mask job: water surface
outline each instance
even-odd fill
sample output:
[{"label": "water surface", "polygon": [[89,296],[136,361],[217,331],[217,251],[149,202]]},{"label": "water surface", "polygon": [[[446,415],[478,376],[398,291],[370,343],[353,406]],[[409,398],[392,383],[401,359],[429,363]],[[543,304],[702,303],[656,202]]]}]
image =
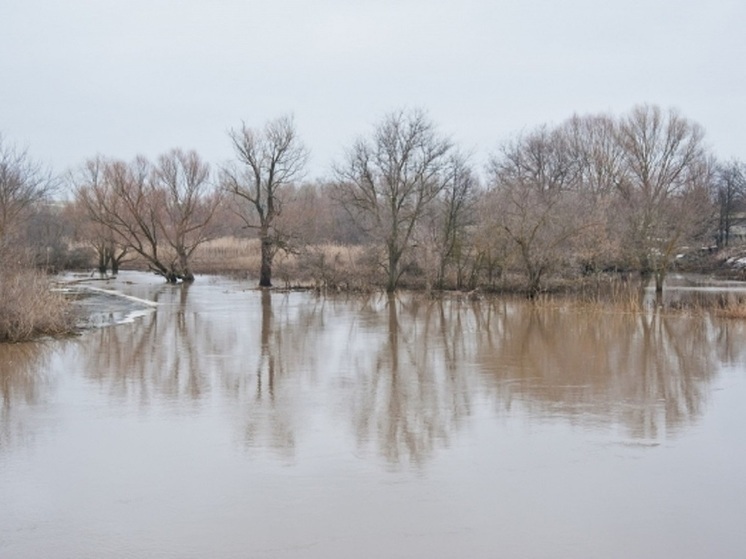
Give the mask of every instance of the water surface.
[{"label": "water surface", "polygon": [[700,315],[629,314],[532,305],[512,300],[429,299],[415,296],[323,297],[308,293],[260,292],[242,283],[206,276],[190,287],[164,285],[155,277],[133,273],[96,287],[128,294],[108,321],[122,324],[91,329],[76,339],[0,347],[0,557],[316,558],[381,557],[659,558],[740,557],[746,546],[746,438],[742,435],[746,415],[746,323]]}]

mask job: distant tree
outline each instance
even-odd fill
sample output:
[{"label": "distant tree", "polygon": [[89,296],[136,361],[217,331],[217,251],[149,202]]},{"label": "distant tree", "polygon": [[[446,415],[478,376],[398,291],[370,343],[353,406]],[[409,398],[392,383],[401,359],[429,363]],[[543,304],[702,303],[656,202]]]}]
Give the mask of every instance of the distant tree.
[{"label": "distant tree", "polygon": [[356,239],[340,226],[340,219],[344,219],[347,215],[331,194],[331,183],[316,181],[291,185],[286,191],[285,201],[283,205],[282,212],[277,221],[277,227],[299,247],[317,244],[336,242],[354,243]]},{"label": "distant tree", "polygon": [[427,214],[428,240],[432,246],[436,261],[435,287],[441,289],[445,288],[447,271],[451,267],[455,268],[455,287],[460,290],[464,285],[464,274],[471,248],[468,243],[469,227],[476,222],[475,210],[479,185],[477,177],[469,165],[467,158],[459,153],[453,153],[449,158],[446,173],[450,177],[442,191],[434,200]]},{"label": "distant tree", "polygon": [[126,259],[131,250],[127,246],[117,242],[114,233],[110,228],[95,221],[91,217],[82,199],[77,195],[73,200],[66,204],[64,208],[67,221],[73,225],[71,239],[75,242],[87,246],[93,251],[98,272],[101,276],[105,276],[110,268],[112,275],[116,276],[122,264]]},{"label": "distant tree", "polygon": [[566,140],[570,158],[574,161],[575,188],[582,193],[585,204],[580,210],[587,212],[584,218],[587,228],[575,241],[575,256],[584,274],[597,272],[605,268],[618,266],[622,260],[619,219],[614,207],[614,202],[621,177],[622,159],[622,151],[617,138],[618,121],[608,114],[592,114],[590,115],[575,115],[563,123],[559,128]]},{"label": "distant tree", "polygon": [[746,192],[746,167],[742,161],[732,160],[717,166],[715,182],[715,194],[718,211],[718,219],[716,241],[718,248],[723,248],[729,246],[734,214],[743,203]]},{"label": "distant tree", "polygon": [[413,234],[426,208],[444,189],[452,178],[448,171],[449,155],[452,149],[452,143],[437,132],[435,126],[421,110],[399,111],[386,115],[376,127],[371,138],[357,140],[347,153],[345,161],[335,168],[339,197],[344,205],[374,239],[385,246],[386,258],[383,266],[387,276],[386,288],[389,293],[395,290],[404,271],[403,257],[412,247]]},{"label": "distant tree", "polygon": [[24,228],[22,244],[28,251],[28,255],[33,258],[34,263],[37,268],[50,272],[54,272],[67,268],[87,266],[90,253],[70,246],[74,235],[73,222],[69,220],[63,204],[47,203],[33,205],[33,209],[25,216],[23,222]]},{"label": "distant tree", "polygon": [[272,286],[272,263],[277,250],[286,248],[286,240],[282,232],[277,227],[277,219],[280,215],[287,195],[287,190],[293,182],[301,178],[309,154],[298,137],[293,119],[287,115],[267,123],[262,130],[252,129],[243,124],[240,129],[230,131],[230,136],[238,162],[223,169],[222,183],[226,191],[233,196],[236,210],[246,227],[257,231],[261,244],[261,263],[259,285],[266,288]]},{"label": "distant tree", "polygon": [[19,232],[19,226],[34,205],[46,199],[53,190],[56,184],[53,176],[38,163],[32,160],[26,150],[19,150],[5,141],[0,133],[0,250],[4,247],[10,235]]},{"label": "distant tree", "polygon": [[500,202],[488,182],[488,189],[479,192],[475,206],[475,224],[470,235],[470,245],[473,251],[467,285],[470,289],[474,289],[481,283],[492,289],[496,288],[498,280],[504,278],[503,273],[509,265],[511,260],[513,246],[506,233],[499,218],[501,209]]},{"label": "distant tree", "polygon": [[513,248],[526,276],[528,297],[534,297],[539,293],[544,275],[570,259],[573,244],[581,233],[588,228],[588,201],[579,185],[578,163],[569,148],[566,136],[561,129],[541,128],[504,145],[499,153],[491,158],[488,169],[496,211],[494,217]]},{"label": "distant tree", "polygon": [[[706,152],[703,142],[704,132],[700,126],[686,119],[673,110],[664,113],[658,106],[640,105],[622,118],[618,128],[617,137],[622,153],[621,179],[618,184],[619,203],[616,209],[623,218],[623,242],[630,252],[644,278],[655,277],[656,292],[661,293],[666,275],[675,257],[679,245],[701,230],[703,211],[702,203],[708,204],[705,192],[709,175]],[[705,205],[704,216],[709,218],[709,205]]]}]

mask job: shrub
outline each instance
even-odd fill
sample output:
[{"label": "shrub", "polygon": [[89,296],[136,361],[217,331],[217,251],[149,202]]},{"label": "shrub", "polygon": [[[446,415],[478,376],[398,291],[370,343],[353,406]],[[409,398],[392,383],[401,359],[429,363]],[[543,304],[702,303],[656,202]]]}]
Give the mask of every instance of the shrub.
[{"label": "shrub", "polygon": [[62,293],[51,291],[48,277],[41,272],[29,268],[17,267],[0,269],[0,342],[15,342],[27,340],[44,335],[58,335],[71,332],[74,326],[74,320],[69,303]]}]

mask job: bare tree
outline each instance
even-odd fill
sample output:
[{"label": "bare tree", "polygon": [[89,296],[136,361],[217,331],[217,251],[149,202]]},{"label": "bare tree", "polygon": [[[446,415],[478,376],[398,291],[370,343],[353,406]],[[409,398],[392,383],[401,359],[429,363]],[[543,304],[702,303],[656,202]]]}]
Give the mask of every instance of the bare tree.
[{"label": "bare tree", "polygon": [[111,231],[117,241],[129,247],[146,260],[150,269],[172,282],[177,279],[171,272],[164,257],[160,253],[161,245],[155,194],[150,179],[153,167],[145,158],[139,157],[130,164],[122,161],[106,159],[99,157],[87,162],[84,168],[76,179],[76,195],[87,210],[91,219]]},{"label": "bare tree", "polygon": [[743,201],[746,190],[746,166],[738,160],[732,160],[728,162],[718,165],[716,173],[715,192],[718,210],[718,221],[716,238],[717,248],[723,248],[729,246],[734,214],[736,210]]},{"label": "bare tree", "polygon": [[662,292],[664,279],[680,244],[700,229],[702,191],[707,175],[707,156],[703,143],[704,132],[700,126],[682,117],[674,109],[665,113],[657,106],[642,105],[634,108],[626,117],[622,118],[618,130],[618,141],[622,150],[622,176],[618,186],[620,203],[617,209],[624,218],[624,242],[638,266],[644,279],[654,275],[657,293]]},{"label": "bare tree", "polygon": [[543,276],[570,256],[573,242],[588,225],[587,201],[578,185],[578,166],[568,147],[567,137],[560,129],[552,130],[542,127],[527,135],[505,144],[500,153],[491,158],[489,169],[497,210],[496,219],[515,250],[518,259],[526,275],[528,297],[534,297],[539,293]]},{"label": "bare tree", "polygon": [[17,232],[16,228],[33,205],[43,200],[51,193],[55,186],[55,182],[51,174],[38,163],[32,160],[26,150],[18,150],[12,145],[8,144],[0,133],[0,248],[2,248],[11,233]]},{"label": "bare tree", "polygon": [[75,180],[77,197],[87,210],[91,219],[112,232],[114,242],[129,248],[143,258],[151,269],[171,282],[195,280],[187,261],[196,247],[208,240],[208,227],[221,198],[209,190],[209,169],[194,152],[185,153],[179,150],[174,150],[160,158],[156,167],[143,157],[139,157],[129,164],[121,161],[99,158],[89,161]]},{"label": "bare tree", "polygon": [[588,212],[585,218],[588,229],[576,241],[576,256],[585,274],[596,272],[606,267],[617,267],[621,260],[621,253],[618,218],[613,202],[617,194],[617,188],[621,179],[623,154],[617,138],[618,122],[612,116],[604,114],[595,115],[574,115],[559,127],[566,139],[569,156],[574,160],[576,189],[582,191],[587,207],[577,209]]},{"label": "bare tree", "polygon": [[390,293],[395,290],[404,271],[402,260],[406,252],[412,248],[413,233],[427,205],[441,193],[451,178],[448,172],[448,155],[452,148],[452,142],[438,134],[434,125],[421,110],[408,112],[400,111],[387,115],[376,127],[371,140],[359,139],[347,153],[345,162],[335,168],[340,198],[350,212],[358,218],[375,240],[385,245],[386,260],[383,264],[387,277],[386,288]]},{"label": "bare tree", "polygon": [[209,181],[210,172],[209,167],[194,151],[186,152],[176,149],[159,157],[153,176],[154,187],[159,218],[157,222],[165,240],[175,253],[176,262],[170,265],[172,270],[178,270],[178,277],[184,281],[194,281],[194,276],[189,265],[189,259],[197,247],[211,238],[210,224],[217,208],[221,202],[220,192],[213,189]]},{"label": "bare tree", "polygon": [[96,267],[103,278],[111,268],[112,275],[116,276],[122,263],[126,260],[131,251],[130,247],[118,241],[117,237],[112,229],[101,222],[94,219],[88,205],[93,202],[90,196],[83,196],[81,190],[85,184],[88,188],[104,189],[102,176],[105,161],[101,158],[96,158],[88,161],[78,173],[69,177],[70,181],[75,187],[75,197],[73,201],[65,206],[69,219],[74,225],[74,231],[72,236],[75,241],[88,245],[95,252]]},{"label": "bare tree", "polygon": [[501,204],[493,189],[479,192],[475,207],[475,225],[470,236],[470,241],[473,254],[467,285],[471,289],[476,288],[482,281],[491,289],[496,289],[498,280],[504,279],[504,272],[508,266],[511,259],[513,246],[505,231],[499,218],[501,214]]},{"label": "bare tree", "polygon": [[237,212],[248,228],[257,230],[261,244],[261,264],[259,286],[271,287],[273,259],[278,249],[285,248],[285,240],[281,231],[277,230],[277,218],[281,213],[287,187],[301,177],[309,154],[298,137],[293,119],[287,115],[267,123],[263,130],[252,129],[243,124],[240,129],[231,131],[230,135],[238,162],[223,170],[223,186],[237,201]]},{"label": "bare tree", "polygon": [[464,272],[470,250],[468,243],[468,227],[475,223],[475,210],[478,181],[465,156],[459,153],[453,153],[449,158],[446,173],[449,177],[440,195],[436,197],[428,213],[428,240],[433,247],[436,260],[435,286],[442,290],[446,284],[446,275],[450,266],[455,267],[455,287],[460,290],[464,285]]}]

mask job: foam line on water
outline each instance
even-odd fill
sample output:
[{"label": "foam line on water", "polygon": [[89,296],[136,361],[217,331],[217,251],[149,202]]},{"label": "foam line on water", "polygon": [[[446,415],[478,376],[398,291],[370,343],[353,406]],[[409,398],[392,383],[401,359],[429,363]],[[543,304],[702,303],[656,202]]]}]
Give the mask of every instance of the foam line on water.
[{"label": "foam line on water", "polygon": [[85,285],[87,286],[80,286],[91,291],[98,292],[106,294],[123,298],[129,300],[152,307],[157,307],[159,303],[140,298],[130,295],[125,294],[121,292],[115,290],[111,290]]}]

